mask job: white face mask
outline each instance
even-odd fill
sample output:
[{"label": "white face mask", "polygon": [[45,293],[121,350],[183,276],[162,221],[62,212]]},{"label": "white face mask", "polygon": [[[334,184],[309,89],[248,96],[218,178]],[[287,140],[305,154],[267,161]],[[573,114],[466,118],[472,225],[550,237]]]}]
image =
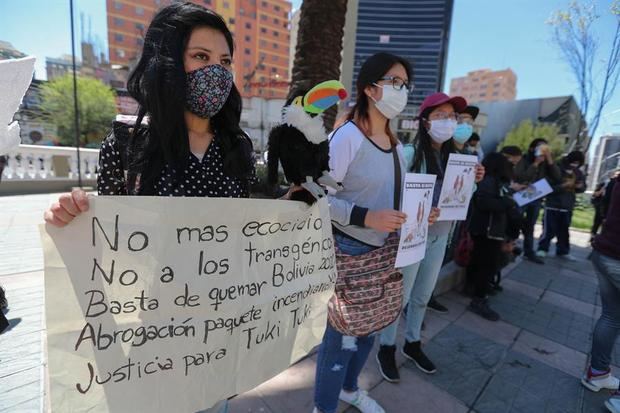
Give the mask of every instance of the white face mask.
[{"label": "white face mask", "polygon": [[435,142],[439,143],[443,143],[447,141],[452,138],[456,129],[457,125],[457,121],[453,119],[445,119],[443,120],[436,120],[430,121],[431,126],[428,132],[431,137]]},{"label": "white face mask", "polygon": [[408,99],[408,89],[404,88],[397,90],[391,85],[380,85],[376,84],[374,85],[383,89],[383,97],[378,101],[371,97],[375,103],[378,110],[388,119],[393,119],[405,109]]}]

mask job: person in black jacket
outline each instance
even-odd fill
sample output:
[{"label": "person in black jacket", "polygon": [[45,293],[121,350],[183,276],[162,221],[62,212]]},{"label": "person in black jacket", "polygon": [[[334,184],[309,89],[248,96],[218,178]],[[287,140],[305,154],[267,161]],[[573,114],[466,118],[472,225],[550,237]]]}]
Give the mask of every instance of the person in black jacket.
[{"label": "person in black jacket", "polygon": [[557,257],[573,261],[575,260],[570,254],[570,247],[569,230],[576,201],[576,193],[583,193],[585,189],[585,178],[580,169],[586,160],[582,151],[572,151],[559,162],[558,166],[561,172],[561,179],[551,180],[550,184],[555,191],[547,196],[545,206],[543,221],[543,233],[539,241],[537,255],[540,259],[547,256],[552,239],[557,237],[556,250]]},{"label": "person in black jacket", "polygon": [[[521,160],[515,167],[515,174],[514,179],[516,183],[528,186],[544,178],[548,181],[556,181],[561,179],[561,175],[557,166],[553,160],[550,148],[547,141],[542,138],[537,138],[530,143],[528,151]],[[523,225],[522,230],[524,239],[523,246],[524,256],[529,260],[538,264],[544,264],[544,260],[537,256],[534,250],[534,228],[539,215],[543,200],[539,199],[526,205],[522,208],[523,218]]]},{"label": "person in black jacket", "polygon": [[479,183],[473,198],[473,208],[469,230],[474,243],[470,264],[467,269],[469,277],[474,281],[474,297],[469,307],[471,311],[491,321],[499,320],[499,314],[489,307],[487,297],[492,279],[499,269],[502,247],[506,241],[518,237],[519,230],[517,205],[511,196],[510,185],[513,173],[512,165],[506,157],[499,153],[491,153],[482,161],[486,171],[485,178]]}]

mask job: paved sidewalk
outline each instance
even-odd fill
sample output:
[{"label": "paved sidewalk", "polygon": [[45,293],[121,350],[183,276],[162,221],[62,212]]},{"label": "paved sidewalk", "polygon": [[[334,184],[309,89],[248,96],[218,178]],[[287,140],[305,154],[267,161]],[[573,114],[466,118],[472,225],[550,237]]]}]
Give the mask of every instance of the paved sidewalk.
[{"label": "paved sidewalk", "polygon": [[[401,383],[389,384],[379,376],[374,351],[361,377],[361,385],[390,412],[476,412],[480,413],[539,412],[604,412],[603,402],[610,394],[594,394],[584,389],[578,382],[586,364],[593,325],[600,311],[596,277],[587,258],[587,235],[572,232],[573,253],[580,259],[575,263],[549,258],[544,267],[524,261],[513,265],[503,281],[504,291],[492,299],[492,306],[502,315],[502,321],[495,323],[488,322],[465,310],[469,300],[455,291],[438,297],[451,310],[447,315],[428,314],[424,334],[425,350],[438,367],[437,375],[424,375],[411,363],[399,358],[401,365]],[[43,210],[55,195],[38,195],[22,197],[0,197],[0,283],[6,287],[11,309],[7,316],[16,324],[7,334],[0,335],[0,412],[41,412],[45,396],[44,373],[45,327],[43,313],[43,289],[42,256],[37,229]],[[311,413],[316,353],[281,374],[251,391],[235,398],[230,405],[230,413]],[[616,343],[613,363],[620,366],[620,343]],[[348,413],[357,411],[342,405],[341,411]]]}]

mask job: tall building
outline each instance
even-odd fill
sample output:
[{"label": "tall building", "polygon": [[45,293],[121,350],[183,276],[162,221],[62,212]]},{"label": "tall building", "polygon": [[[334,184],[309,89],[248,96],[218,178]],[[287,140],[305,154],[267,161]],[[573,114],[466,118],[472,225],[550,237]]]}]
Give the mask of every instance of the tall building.
[{"label": "tall building", "polygon": [[297,41],[299,29],[299,25],[301,13],[301,9],[297,9],[292,15],[290,27],[290,33],[289,70],[289,79],[292,79],[292,72],[296,51]]},{"label": "tall building", "polygon": [[[345,32],[342,75],[345,86],[351,92],[351,98],[355,100],[354,86],[361,66],[368,57],[380,51],[393,53],[409,60],[415,69],[412,81],[414,88],[408,103],[412,106],[419,106],[426,95],[442,90],[444,80],[449,36],[453,5],[453,0],[360,0],[356,2],[349,2]],[[353,56],[348,50],[354,50]]]},{"label": "tall building", "polygon": [[470,72],[464,77],[455,78],[451,80],[450,89],[450,95],[457,95],[465,97],[469,102],[498,101],[510,101],[515,100],[517,92],[516,89],[517,78],[515,73],[509,67],[508,69],[497,71],[492,71],[489,69],[483,69]]},{"label": "tall building", "polygon": [[593,161],[593,168],[591,176],[590,187],[592,190],[599,183],[605,181],[608,177],[609,173],[620,167],[620,134],[612,134],[610,135],[601,136],[599,143],[597,146]]},{"label": "tall building", "polygon": [[[195,4],[200,4],[217,12],[224,18],[235,37],[234,75],[237,86],[244,97],[284,98],[288,91],[289,73],[289,45],[290,39],[289,26],[291,3],[287,0],[192,0]],[[136,62],[144,41],[144,35],[154,15],[160,7],[170,4],[172,0],[106,0],[107,9],[109,54],[110,64],[121,66],[130,66]]]}]

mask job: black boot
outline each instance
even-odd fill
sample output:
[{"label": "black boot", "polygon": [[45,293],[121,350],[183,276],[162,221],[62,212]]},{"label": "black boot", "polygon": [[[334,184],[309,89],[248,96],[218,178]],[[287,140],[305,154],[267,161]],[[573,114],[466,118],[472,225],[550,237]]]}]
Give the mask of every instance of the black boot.
[{"label": "black boot", "polygon": [[498,321],[500,318],[499,314],[490,308],[489,304],[487,299],[478,298],[474,298],[470,304],[469,309],[471,311],[490,321]]},{"label": "black boot", "polygon": [[395,383],[400,381],[399,371],[396,362],[395,357],[396,345],[389,346],[385,345],[381,345],[376,357],[381,375],[389,382]]},{"label": "black boot", "polygon": [[421,347],[421,341],[411,342],[406,341],[404,346],[402,350],[402,354],[407,358],[415,363],[418,368],[425,373],[432,374],[436,372],[436,367],[428,357],[422,352]]},{"label": "black boot", "polygon": [[438,313],[443,314],[447,314],[449,310],[442,304],[437,301],[433,295],[427,304],[427,308]]}]

